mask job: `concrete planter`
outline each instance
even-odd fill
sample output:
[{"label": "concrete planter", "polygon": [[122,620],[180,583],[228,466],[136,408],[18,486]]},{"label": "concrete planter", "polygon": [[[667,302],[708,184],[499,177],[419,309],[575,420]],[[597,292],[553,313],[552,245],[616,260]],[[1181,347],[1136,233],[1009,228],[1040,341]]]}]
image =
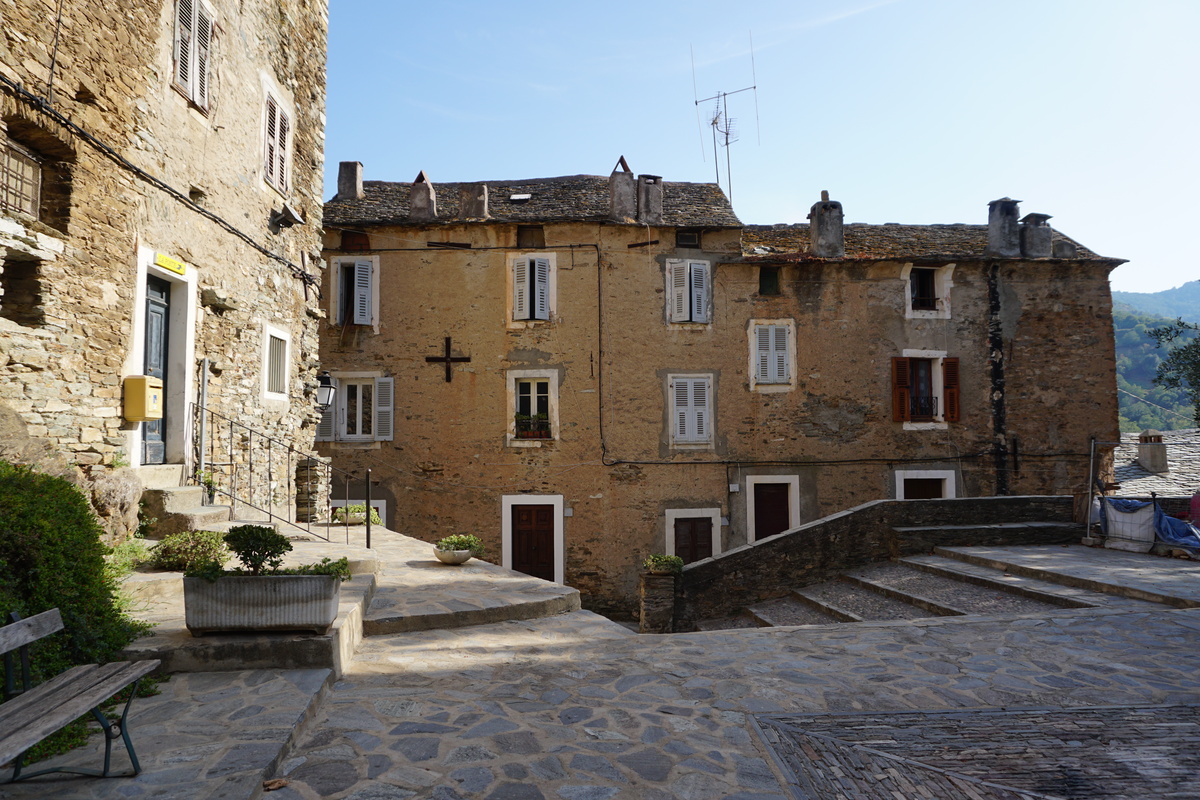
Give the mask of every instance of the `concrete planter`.
[{"label": "concrete planter", "polygon": [[435,556],[443,563],[454,565],[460,565],[469,560],[472,556],[472,550],[442,550],[435,547],[434,550]]},{"label": "concrete planter", "polygon": [[309,631],[322,634],[329,630],[338,612],[341,582],[334,577],[321,575],[266,575],[262,576],[225,576],[212,583],[202,578],[184,578],[185,619],[187,628],[194,635],[219,632]]}]

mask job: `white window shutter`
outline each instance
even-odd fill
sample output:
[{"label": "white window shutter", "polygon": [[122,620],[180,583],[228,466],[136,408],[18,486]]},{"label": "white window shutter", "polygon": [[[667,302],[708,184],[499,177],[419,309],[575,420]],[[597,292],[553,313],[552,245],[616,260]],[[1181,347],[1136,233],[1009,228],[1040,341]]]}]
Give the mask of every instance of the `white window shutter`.
[{"label": "white window shutter", "polygon": [[373,325],[372,312],[373,289],[372,285],[373,273],[373,263],[369,260],[357,260],[354,267],[353,306],[353,315],[352,324],[359,325]]},{"label": "white window shutter", "polygon": [[341,402],[336,379],[332,379],[335,387],[334,398],[334,402],[323,411],[317,426],[315,436],[315,441],[333,441],[335,438],[335,416],[337,408]]},{"label": "white window shutter", "polygon": [[709,388],[707,379],[693,379],[692,384],[692,403],[695,422],[695,441],[709,441]]},{"label": "white window shutter", "polygon": [[682,378],[676,378],[672,389],[673,401],[673,419],[674,435],[678,441],[688,441],[689,431],[693,428],[690,401],[690,381]]},{"label": "white window shutter", "polygon": [[668,317],[671,322],[684,322],[689,320],[688,312],[689,308],[688,289],[689,279],[687,262],[672,260],[667,262],[669,272],[670,294],[668,301]]},{"label": "white window shutter", "polygon": [[673,408],[673,435],[677,442],[708,442],[711,438],[710,378],[676,378],[671,388]]},{"label": "white window shutter", "polygon": [[535,302],[534,307],[534,318],[541,320],[548,320],[550,316],[549,289],[550,264],[549,259],[541,258],[532,259],[533,265],[534,287]]},{"label": "white window shutter", "polygon": [[772,334],[772,356],[773,380],[780,383],[785,383],[790,380],[789,371],[788,346],[788,329],[786,325],[771,326]]},{"label": "white window shutter", "polygon": [[175,55],[176,68],[175,73],[175,82],[190,96],[190,76],[191,78],[194,32],[194,0],[177,0]]},{"label": "white window shutter", "polygon": [[755,327],[756,377],[756,382],[772,382],[771,371],[771,326],[760,325]]},{"label": "white window shutter", "polygon": [[269,184],[275,185],[275,172],[277,160],[277,150],[278,108],[274,98],[268,95],[266,102],[266,124],[264,162],[264,177]]},{"label": "white window shutter", "polygon": [[392,441],[394,434],[394,378],[375,378],[375,413],[374,428],[376,441]]},{"label": "white window shutter", "polygon": [[691,262],[689,266],[690,280],[690,288],[691,322],[708,323],[708,304],[709,286],[708,264],[701,262]]},{"label": "white window shutter", "polygon": [[278,122],[277,131],[276,154],[277,162],[274,185],[282,191],[286,192],[288,188],[288,173],[290,126],[290,121],[285,111],[280,106],[277,110]]},{"label": "white window shutter", "polygon": [[197,10],[194,75],[195,79],[195,92],[192,98],[197,105],[206,110],[209,106],[211,47],[213,28],[213,19],[203,5],[199,5]]},{"label": "white window shutter", "polygon": [[513,320],[525,320],[530,319],[530,303],[529,258],[516,258],[513,262]]}]

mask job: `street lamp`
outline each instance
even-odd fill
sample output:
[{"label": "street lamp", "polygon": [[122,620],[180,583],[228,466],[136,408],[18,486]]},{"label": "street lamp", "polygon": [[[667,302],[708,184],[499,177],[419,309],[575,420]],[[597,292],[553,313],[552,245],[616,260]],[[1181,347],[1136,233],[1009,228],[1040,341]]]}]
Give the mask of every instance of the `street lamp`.
[{"label": "street lamp", "polygon": [[323,371],[318,377],[317,395],[316,400],[319,412],[324,413],[333,404],[336,391],[333,380],[328,371]]}]

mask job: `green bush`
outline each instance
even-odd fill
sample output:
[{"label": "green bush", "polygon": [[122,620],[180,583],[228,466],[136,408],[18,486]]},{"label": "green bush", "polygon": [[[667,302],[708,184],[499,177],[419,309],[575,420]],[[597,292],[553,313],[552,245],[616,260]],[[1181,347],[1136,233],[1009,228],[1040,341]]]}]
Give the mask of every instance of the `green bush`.
[{"label": "green bush", "polygon": [[455,534],[438,540],[434,545],[437,549],[445,551],[453,551],[470,550],[474,558],[481,558],[486,554],[485,546],[479,538],[473,535],[465,534]]},{"label": "green bush", "polygon": [[165,537],[152,549],[150,565],[154,568],[173,571],[187,571],[210,561],[216,561],[222,564],[230,557],[222,533],[215,531],[187,531]]},{"label": "green bush", "polygon": [[32,645],[34,669],[40,680],[58,673],[72,665],[113,660],[124,646],[146,630],[147,626],[125,616],[115,605],[116,587],[112,576],[106,573],[106,547],[101,540],[102,530],[82,493],[66,480],[0,461],[0,614],[6,624],[14,610],[24,617],[59,607],[66,630]]},{"label": "green bush", "polygon": [[[348,517],[353,515],[360,514],[365,515],[366,507],[366,503],[361,503],[339,507],[334,510],[335,521],[341,522],[345,522]],[[370,520],[373,525],[377,524],[382,526],[382,521],[377,509],[372,506],[370,514]]]},{"label": "green bush", "polygon": [[225,542],[246,569],[253,575],[259,575],[266,571],[276,571],[282,563],[282,556],[293,549],[289,539],[270,527],[254,525],[241,525],[231,528],[225,537]]}]

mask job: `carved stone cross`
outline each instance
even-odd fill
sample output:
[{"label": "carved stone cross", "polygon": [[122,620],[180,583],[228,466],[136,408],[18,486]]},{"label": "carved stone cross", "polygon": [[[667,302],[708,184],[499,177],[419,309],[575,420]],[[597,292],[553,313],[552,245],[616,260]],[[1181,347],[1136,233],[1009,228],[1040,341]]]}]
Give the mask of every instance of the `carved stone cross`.
[{"label": "carved stone cross", "polygon": [[426,357],[427,363],[444,363],[445,367],[445,378],[446,382],[452,382],[452,364],[460,362],[471,362],[471,357],[453,357],[451,354],[452,349],[451,344],[451,337],[447,336],[444,340],[444,355],[437,357]]}]

